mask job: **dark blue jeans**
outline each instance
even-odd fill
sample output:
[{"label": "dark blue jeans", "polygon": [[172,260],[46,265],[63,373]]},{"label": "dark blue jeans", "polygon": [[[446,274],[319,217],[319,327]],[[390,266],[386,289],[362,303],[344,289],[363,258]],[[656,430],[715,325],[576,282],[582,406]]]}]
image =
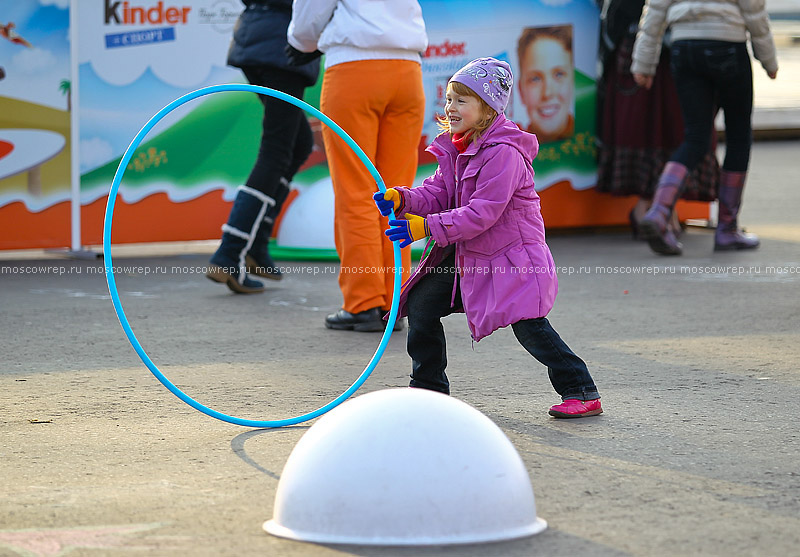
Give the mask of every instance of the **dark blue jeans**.
[{"label": "dark blue jeans", "polygon": [[740,172],[746,171],[749,163],[752,135],[753,84],[751,62],[745,43],[740,43],[710,40],[680,40],[673,43],[671,49],[671,70],[674,77],[685,126],[684,141],[672,155],[671,160],[683,164],[691,170],[697,166],[709,148],[716,107],[724,111],[726,151],[722,169]]},{"label": "dark blue jeans", "polygon": [[[313,136],[304,111],[283,100],[264,95],[258,95],[264,107],[262,126],[262,135],[257,159],[246,182],[247,186],[255,189],[273,198],[284,198],[287,192],[286,183],[290,182],[301,166],[312,152],[313,144]],[[243,71],[249,82],[254,85],[266,86],[302,100],[305,88],[306,78],[294,72],[268,67],[246,67]]]},{"label": "dark blue jeans", "polygon": [[[456,310],[450,305],[456,276],[454,255],[451,255],[413,287],[408,294],[408,323],[407,350],[412,359],[411,387],[425,388],[449,394],[449,381],[445,372],[447,364],[446,339],[441,319]],[[546,318],[522,320],[511,325],[515,336],[522,346],[536,359],[547,367],[551,385],[563,399],[593,400],[599,398],[599,393],[583,360],[575,355],[552,327]],[[460,286],[456,283],[456,303],[460,306],[461,297]]]}]

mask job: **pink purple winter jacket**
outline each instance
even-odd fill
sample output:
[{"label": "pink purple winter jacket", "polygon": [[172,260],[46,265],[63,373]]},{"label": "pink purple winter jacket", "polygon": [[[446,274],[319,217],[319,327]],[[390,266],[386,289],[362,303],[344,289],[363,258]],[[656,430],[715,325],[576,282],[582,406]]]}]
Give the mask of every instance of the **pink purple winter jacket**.
[{"label": "pink purple winter jacket", "polygon": [[558,290],[554,263],[545,239],[544,223],[540,210],[540,199],[534,188],[534,174],[531,163],[538,151],[538,141],[534,135],[521,130],[501,114],[484,134],[459,155],[448,133],[440,134],[427,149],[439,160],[436,172],[414,189],[402,188],[403,204],[398,216],[408,213],[426,217],[434,246],[403,287],[399,304],[399,316],[405,316],[408,291],[445,257],[447,245],[455,244],[456,264],[459,268],[462,300],[452,300],[452,308],[465,311],[473,340],[478,341],[498,329],[524,319],[545,317],[552,308]]}]

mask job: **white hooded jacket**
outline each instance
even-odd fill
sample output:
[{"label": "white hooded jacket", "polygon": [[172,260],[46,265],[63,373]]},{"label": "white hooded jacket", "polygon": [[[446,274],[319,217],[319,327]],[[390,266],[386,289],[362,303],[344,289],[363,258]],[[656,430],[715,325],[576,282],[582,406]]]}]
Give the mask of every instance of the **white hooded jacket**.
[{"label": "white hooded jacket", "polygon": [[417,0],[294,0],[292,19],[287,32],[288,43],[302,52],[312,52],[317,49],[326,54],[325,67],[352,61],[383,59],[393,59],[421,61],[421,54],[427,47],[428,41],[421,8]]}]

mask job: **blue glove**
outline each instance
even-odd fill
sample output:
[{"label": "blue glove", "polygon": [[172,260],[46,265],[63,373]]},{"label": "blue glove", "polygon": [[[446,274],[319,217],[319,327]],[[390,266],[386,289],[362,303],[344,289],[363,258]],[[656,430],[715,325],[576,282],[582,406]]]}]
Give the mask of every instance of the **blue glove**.
[{"label": "blue glove", "polygon": [[430,235],[426,219],[412,214],[405,214],[405,220],[397,219],[393,219],[389,220],[390,228],[385,231],[385,236],[386,234],[392,242],[400,241],[400,248],[406,247],[416,240],[422,239]]},{"label": "blue glove", "polygon": [[393,188],[389,188],[385,193],[379,191],[374,194],[373,198],[380,212],[384,216],[388,216],[393,209],[396,213],[402,203],[402,196],[400,192]]}]

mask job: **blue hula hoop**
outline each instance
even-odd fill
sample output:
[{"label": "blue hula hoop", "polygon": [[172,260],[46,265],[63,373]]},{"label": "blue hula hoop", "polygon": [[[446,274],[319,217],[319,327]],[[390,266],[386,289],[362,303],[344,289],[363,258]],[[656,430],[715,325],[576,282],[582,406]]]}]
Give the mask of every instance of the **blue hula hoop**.
[{"label": "blue hula hoop", "polygon": [[103,238],[104,263],[109,292],[119,321],[129,341],[142,361],[157,379],[170,391],[185,403],[208,416],[233,424],[257,428],[274,428],[301,423],[324,414],[346,400],[365,382],[376,366],[384,352],[397,318],[401,280],[402,261],[398,244],[393,243],[395,272],[392,301],[387,325],[378,347],[364,370],[354,383],[334,400],[311,412],[291,418],[272,420],[258,420],[244,419],[222,413],[201,404],[183,392],[162,373],[147,354],[136,337],[121,304],[116,284],[111,253],[111,237],[113,213],[118,190],[125,170],[134,152],[148,132],[165,116],[176,108],[196,98],[218,92],[241,91],[267,95],[290,103],[315,116],[332,129],[355,153],[371,173],[380,191],[386,191],[384,182],[378,171],[357,143],[336,123],[320,111],[307,103],[282,92],[270,88],[248,84],[222,84],[199,89],[177,98],[159,111],[141,128],[123,155],[113,179],[108,197],[104,221]]}]

